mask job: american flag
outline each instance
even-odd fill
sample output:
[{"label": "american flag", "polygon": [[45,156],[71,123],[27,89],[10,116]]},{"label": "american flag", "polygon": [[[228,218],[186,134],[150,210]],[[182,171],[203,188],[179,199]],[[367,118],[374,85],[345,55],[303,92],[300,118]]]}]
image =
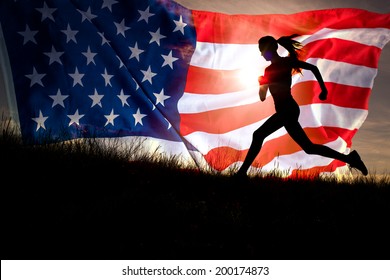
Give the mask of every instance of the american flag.
[{"label": "american flag", "polygon": [[[305,60],[318,66],[329,90],[327,101],[318,100],[319,87],[314,77],[308,72],[293,78],[292,92],[301,109],[300,123],[313,142],[324,144],[343,153],[350,153],[353,137],[367,117],[369,98],[377,70],[381,50],[390,39],[390,15],[349,8],[310,11],[293,14],[233,15],[188,9],[171,0],[27,1],[3,0],[0,5],[1,25],[11,70],[19,122],[23,138],[38,143],[43,140],[58,141],[81,138],[119,138],[124,141],[143,138],[145,149],[154,152],[157,146],[162,153],[181,156],[186,160],[207,165],[218,171],[223,171],[242,162],[252,139],[252,134],[274,111],[272,97],[268,96],[265,102],[259,101],[257,77],[262,75],[267,63],[258,52],[257,41],[263,35],[278,37],[295,33],[300,34],[299,40],[305,47]],[[260,171],[286,170],[291,174],[297,171],[314,172],[334,172],[345,167],[345,163],[314,155],[306,155],[282,128],[268,137],[252,168]],[[280,47],[281,56],[287,53]]]}]

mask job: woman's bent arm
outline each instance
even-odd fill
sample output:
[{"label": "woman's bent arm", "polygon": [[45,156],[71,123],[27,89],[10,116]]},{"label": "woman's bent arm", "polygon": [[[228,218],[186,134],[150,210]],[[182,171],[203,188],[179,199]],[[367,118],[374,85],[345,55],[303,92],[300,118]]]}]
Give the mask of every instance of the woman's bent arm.
[{"label": "woman's bent arm", "polygon": [[268,85],[260,85],[259,92],[259,96],[261,101],[264,101],[266,98],[266,94],[268,90]]},{"label": "woman's bent arm", "polygon": [[298,66],[303,69],[310,70],[314,75],[319,83],[320,86],[322,91],[319,96],[321,100],[325,100],[328,92],[325,84],[321,74],[317,66],[306,62],[300,61],[298,61]]}]

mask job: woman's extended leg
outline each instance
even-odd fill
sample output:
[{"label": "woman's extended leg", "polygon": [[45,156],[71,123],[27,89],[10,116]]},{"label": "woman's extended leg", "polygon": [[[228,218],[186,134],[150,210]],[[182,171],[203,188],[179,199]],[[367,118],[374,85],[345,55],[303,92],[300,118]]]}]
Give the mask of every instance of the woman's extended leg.
[{"label": "woman's extended leg", "polygon": [[332,158],[348,163],[352,167],[359,169],[364,175],[368,175],[368,171],[362,160],[360,158],[356,151],[354,151],[347,155],[343,154],[324,145],[314,144],[308,137],[299,123],[300,122],[292,122],[285,125],[286,130],[296,143],[300,145],[300,146],[306,153],[311,154],[315,154],[330,158]]},{"label": "woman's extended leg", "polygon": [[283,122],[281,118],[278,113],[274,113],[268,120],[264,122],[264,124],[254,131],[251,144],[243,163],[237,173],[239,176],[241,175],[245,176],[247,171],[254,160],[259,153],[263,144],[264,139],[271,134],[283,126]]}]

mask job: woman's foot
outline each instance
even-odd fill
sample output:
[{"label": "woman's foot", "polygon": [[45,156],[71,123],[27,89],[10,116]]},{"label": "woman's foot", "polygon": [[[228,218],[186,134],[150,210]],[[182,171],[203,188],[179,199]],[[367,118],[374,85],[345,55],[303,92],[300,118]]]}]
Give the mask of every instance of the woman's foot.
[{"label": "woman's foot", "polygon": [[355,168],[362,172],[363,175],[368,175],[368,171],[365,165],[361,159],[359,155],[356,150],[353,150],[348,156],[349,160],[348,162],[351,168]]}]

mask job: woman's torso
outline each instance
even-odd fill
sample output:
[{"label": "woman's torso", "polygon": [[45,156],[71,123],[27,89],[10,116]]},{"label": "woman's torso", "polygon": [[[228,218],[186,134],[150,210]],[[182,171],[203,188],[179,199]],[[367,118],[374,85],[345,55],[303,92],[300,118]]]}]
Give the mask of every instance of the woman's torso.
[{"label": "woman's torso", "polygon": [[291,91],[292,76],[293,64],[293,60],[288,57],[283,57],[278,62],[274,62],[265,69],[264,75],[268,83],[270,92],[274,100],[276,106],[278,105],[282,105],[282,103],[288,102],[292,100]]}]

